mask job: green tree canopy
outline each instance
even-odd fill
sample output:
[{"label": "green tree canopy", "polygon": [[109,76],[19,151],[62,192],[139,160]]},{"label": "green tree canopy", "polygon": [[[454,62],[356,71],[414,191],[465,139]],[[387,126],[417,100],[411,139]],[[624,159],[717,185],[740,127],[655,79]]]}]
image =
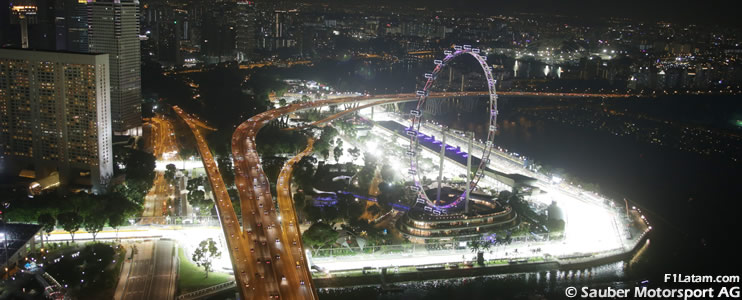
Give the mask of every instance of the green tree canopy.
[{"label": "green tree canopy", "polygon": [[140,180],[149,184],[148,190],[151,186],[155,178],[155,173],[154,171],[156,158],[150,153],[139,150],[128,150],[132,152],[126,157],[125,164],[125,172],[127,180]]},{"label": "green tree canopy", "polygon": [[210,271],[212,271],[212,263],[213,259],[221,256],[221,253],[216,246],[215,242],[212,238],[208,238],[208,239],[201,241],[198,247],[193,252],[192,259],[199,267],[203,267],[207,278]]},{"label": "green tree canopy", "polygon": [[354,147],[350,149],[349,148],[348,152],[353,158],[354,163],[360,156],[360,149],[356,148],[358,147]]},{"label": "green tree canopy", "polygon": [[60,226],[66,231],[70,233],[73,243],[74,241],[74,235],[76,231],[78,231],[84,222],[84,218],[79,214],[75,212],[69,211],[71,212],[64,212],[57,215],[57,219]]},{"label": "green tree canopy", "polygon": [[318,222],[311,225],[309,229],[302,234],[302,240],[304,244],[316,249],[317,248],[334,244],[338,237],[338,232],[333,229],[332,226],[322,222]]},{"label": "green tree canopy", "polygon": [[173,184],[175,180],[175,176],[177,172],[177,169],[175,165],[173,164],[167,164],[166,166],[166,170],[164,174],[164,177],[167,182],[171,184]]}]

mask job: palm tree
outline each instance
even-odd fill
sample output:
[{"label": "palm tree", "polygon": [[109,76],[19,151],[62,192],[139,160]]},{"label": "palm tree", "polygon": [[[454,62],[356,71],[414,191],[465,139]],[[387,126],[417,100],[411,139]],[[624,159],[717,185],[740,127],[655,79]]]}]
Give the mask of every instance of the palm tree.
[{"label": "palm tree", "polygon": [[482,245],[479,240],[474,240],[469,243],[469,246],[472,253],[478,253],[481,248]]},{"label": "palm tree", "polygon": [[483,240],[482,243],[482,248],[483,252],[488,252],[493,246],[493,244],[491,240]]}]

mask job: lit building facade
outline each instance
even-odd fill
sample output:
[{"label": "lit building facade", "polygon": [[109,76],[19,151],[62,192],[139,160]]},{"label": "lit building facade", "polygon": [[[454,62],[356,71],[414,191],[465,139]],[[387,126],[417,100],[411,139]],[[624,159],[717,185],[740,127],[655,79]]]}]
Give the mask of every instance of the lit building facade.
[{"label": "lit building facade", "polygon": [[111,112],[113,132],[124,134],[137,134],[135,130],[141,127],[141,57],[139,34],[139,11],[138,2],[123,0],[99,0],[87,4],[89,25],[88,40],[90,53],[109,53],[110,65]]},{"label": "lit building facade", "polygon": [[236,26],[236,32],[235,43],[238,59],[239,61],[243,61],[253,57],[256,46],[256,19],[255,2],[244,0],[237,1],[237,12],[238,18]]},{"label": "lit building facade", "polygon": [[58,171],[61,185],[76,184],[92,187],[93,192],[101,192],[113,174],[112,133],[110,107],[109,54],[84,54],[60,52],[6,49],[0,49],[0,155],[4,165],[14,165],[16,169],[33,169],[38,180]]}]

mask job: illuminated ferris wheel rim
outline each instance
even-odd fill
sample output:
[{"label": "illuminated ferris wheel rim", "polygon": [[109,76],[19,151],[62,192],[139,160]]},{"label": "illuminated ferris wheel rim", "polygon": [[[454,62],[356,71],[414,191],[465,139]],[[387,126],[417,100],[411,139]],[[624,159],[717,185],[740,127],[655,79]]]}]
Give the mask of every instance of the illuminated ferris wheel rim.
[{"label": "illuminated ferris wheel rim", "polygon": [[[466,196],[466,190],[454,201],[445,205],[438,205],[429,199],[422,184],[418,170],[418,161],[419,157],[418,148],[420,132],[420,126],[422,122],[422,109],[432,87],[439,73],[447,64],[451,60],[459,56],[467,54],[475,58],[481,66],[487,80],[489,95],[489,122],[487,138],[481,159],[474,175],[469,183],[470,191],[474,191],[476,189],[480,179],[484,176],[484,171],[490,159],[489,158],[494,146],[494,139],[496,131],[497,103],[497,96],[495,88],[496,81],[492,75],[491,67],[487,65],[486,58],[478,54],[481,52],[476,48],[472,48],[468,45],[458,46],[454,45],[454,50],[444,50],[445,59],[439,60],[434,60],[436,66],[433,72],[425,74],[426,83],[423,89],[417,92],[418,100],[416,108],[410,111],[411,119],[411,125],[406,132],[410,137],[410,147],[407,154],[411,156],[409,173],[412,177],[415,185],[411,187],[417,191],[417,202],[428,206],[427,210],[440,213],[458,205]],[[442,143],[441,147],[446,147]],[[467,155],[472,155],[472,153],[467,153]]]}]

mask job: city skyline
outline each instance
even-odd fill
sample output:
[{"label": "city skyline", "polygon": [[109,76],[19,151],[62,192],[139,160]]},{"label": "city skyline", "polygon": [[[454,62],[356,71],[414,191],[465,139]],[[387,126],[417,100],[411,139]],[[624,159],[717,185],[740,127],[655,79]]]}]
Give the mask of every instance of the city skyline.
[{"label": "city skyline", "polygon": [[718,297],[738,291],[737,249],[732,246],[742,188],[735,180],[742,161],[742,31],[726,1],[700,5],[666,0],[647,2],[437,0],[381,1],[19,0],[0,3],[0,56],[0,243],[0,297],[35,299],[324,299],[490,299],[589,297],[609,292],[638,296],[673,293],[682,281],[666,274],[705,274],[718,280],[688,287],[695,293],[718,288]]}]

